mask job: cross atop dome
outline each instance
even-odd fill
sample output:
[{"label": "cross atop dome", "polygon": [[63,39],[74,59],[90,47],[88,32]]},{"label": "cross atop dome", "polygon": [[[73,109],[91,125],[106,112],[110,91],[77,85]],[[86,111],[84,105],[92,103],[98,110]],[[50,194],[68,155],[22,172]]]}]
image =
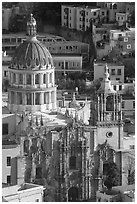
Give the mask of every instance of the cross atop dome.
[{"label": "cross atop dome", "polygon": [[35,37],[37,33],[37,28],[36,30],[37,24],[35,18],[34,18],[32,13],[31,12],[30,17],[27,22],[27,32],[28,36],[30,36]]}]

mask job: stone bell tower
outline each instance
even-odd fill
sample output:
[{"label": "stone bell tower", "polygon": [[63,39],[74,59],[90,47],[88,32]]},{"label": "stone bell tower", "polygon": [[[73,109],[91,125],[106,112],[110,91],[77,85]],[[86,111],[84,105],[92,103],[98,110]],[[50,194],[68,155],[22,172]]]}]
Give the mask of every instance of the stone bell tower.
[{"label": "stone bell tower", "polygon": [[95,124],[95,128],[94,132],[96,132],[94,135],[94,147],[95,149],[98,144],[103,144],[106,140],[111,145],[113,149],[121,149],[122,147],[123,128],[122,119],[122,113],[121,109],[122,99],[120,95],[114,90],[109,79],[109,70],[107,65],[105,65],[104,72],[104,79],[101,84],[101,85],[96,94],[96,100],[95,104],[96,116],[94,126]]}]

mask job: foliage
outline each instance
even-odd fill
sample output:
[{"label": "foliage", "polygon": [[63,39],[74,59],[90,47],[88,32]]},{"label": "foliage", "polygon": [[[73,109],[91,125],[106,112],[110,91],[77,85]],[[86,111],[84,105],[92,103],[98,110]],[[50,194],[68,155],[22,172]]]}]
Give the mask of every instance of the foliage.
[{"label": "foliage", "polygon": [[106,173],[105,175],[106,177],[104,181],[104,185],[108,188],[109,191],[113,186],[119,185],[118,184],[119,175],[118,177],[119,173],[117,167],[117,165],[113,162],[109,162],[108,161],[106,170],[105,174]]}]

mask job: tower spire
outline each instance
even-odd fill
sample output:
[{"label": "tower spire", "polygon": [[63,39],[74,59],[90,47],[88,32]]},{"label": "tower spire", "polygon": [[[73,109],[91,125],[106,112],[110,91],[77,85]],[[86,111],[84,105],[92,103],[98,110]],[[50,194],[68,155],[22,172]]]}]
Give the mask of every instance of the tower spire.
[{"label": "tower spire", "polygon": [[35,37],[37,33],[36,27],[37,27],[36,21],[35,18],[34,18],[32,13],[31,13],[29,18],[27,22],[27,32],[28,36]]}]

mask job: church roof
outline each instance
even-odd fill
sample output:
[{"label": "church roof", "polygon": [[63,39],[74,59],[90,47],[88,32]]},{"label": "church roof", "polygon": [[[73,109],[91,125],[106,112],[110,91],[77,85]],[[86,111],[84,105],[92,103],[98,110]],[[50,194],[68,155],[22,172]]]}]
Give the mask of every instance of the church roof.
[{"label": "church roof", "polygon": [[111,81],[109,79],[109,75],[107,63],[104,70],[105,71],[104,76],[105,76],[103,82],[102,80],[101,85],[97,92],[98,93],[113,94],[117,92],[113,89],[113,88],[111,84]]},{"label": "church roof", "polygon": [[49,65],[53,65],[53,62],[51,54],[45,46],[45,45],[38,41],[36,37],[36,22],[31,13],[31,16],[27,23],[27,29],[28,39],[22,43],[18,46],[11,61],[11,65],[10,68],[13,69],[40,69],[48,66]]}]

